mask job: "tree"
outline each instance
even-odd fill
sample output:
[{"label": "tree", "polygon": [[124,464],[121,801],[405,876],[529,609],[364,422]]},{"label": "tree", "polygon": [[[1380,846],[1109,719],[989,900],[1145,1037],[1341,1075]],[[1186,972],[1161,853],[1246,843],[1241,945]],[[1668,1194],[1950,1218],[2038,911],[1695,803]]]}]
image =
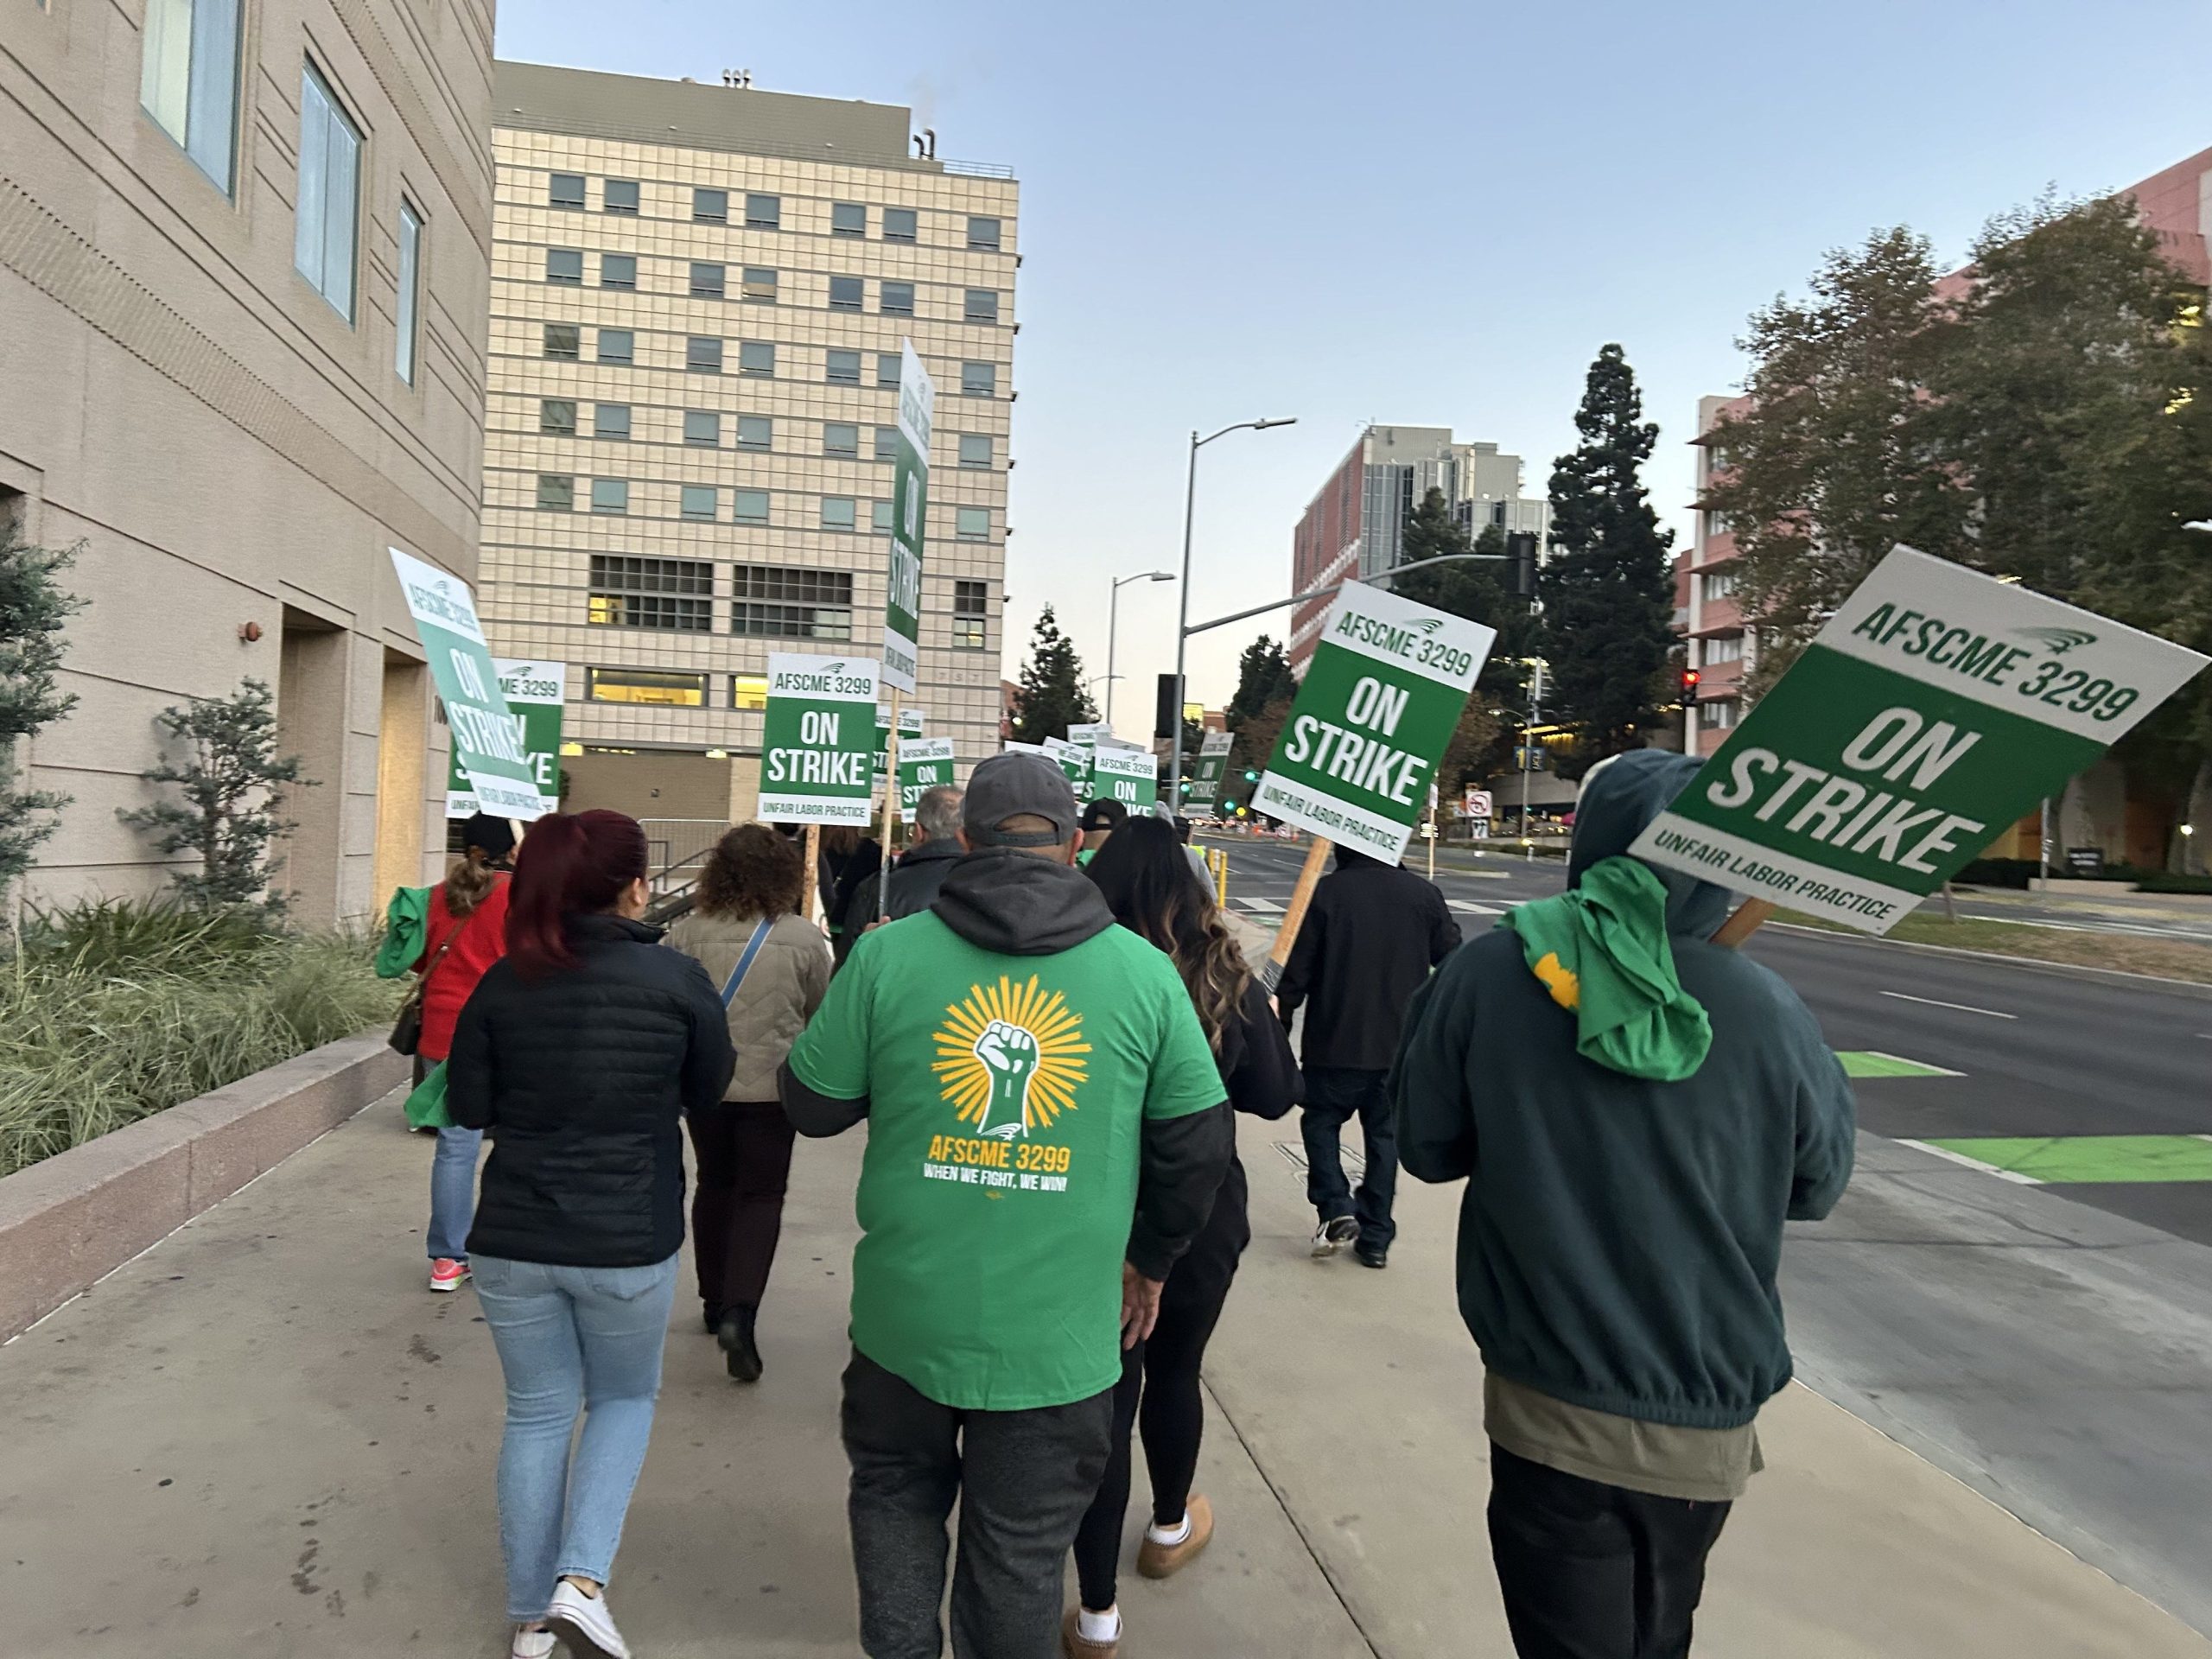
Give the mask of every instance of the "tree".
[{"label": "tree", "polygon": [[67,804],[67,796],[15,789],[14,768],[18,743],[67,713],[77,699],[58,689],[57,672],[64,651],[60,632],[67,620],[80,603],[60,588],[55,577],[73,561],[74,550],[51,550],[27,544],[11,526],[0,531],[0,894],[28,869],[32,851],[55,827],[50,815]]},{"label": "tree", "polygon": [[1642,420],[1640,393],[1620,345],[1607,344],[1591,365],[1576,423],[1582,442],[1556,463],[1550,484],[1553,553],[1545,573],[1544,600],[1552,704],[1560,720],[1580,728],[1562,772],[1575,777],[1599,760],[1643,744],[1669,696],[1664,686],[1673,651],[1671,531],[1661,531],[1641,480],[1641,467],[1651,454],[1658,428]]},{"label": "tree", "polygon": [[1295,696],[1296,680],[1284,645],[1264,633],[1244,650],[1240,658],[1238,685],[1224,715],[1226,728],[1233,734],[1277,700]]},{"label": "tree", "polygon": [[279,816],[287,786],[315,787],[302,776],[300,757],[277,755],[273,696],[267,683],[250,677],[228,698],[194,699],[186,708],[166,708],[158,718],[161,725],[188,746],[186,762],[180,766],[168,758],[139,775],[149,784],[176,784],[184,794],[183,804],[166,800],[118,814],[123,822],[151,836],[159,851],[197,853],[200,861],[197,872],[174,875],[171,880],[189,901],[208,910],[258,901],[275,912],[283,909],[282,895],[267,890],[281,863],[268,855],[269,842],[296,826]]},{"label": "tree", "polygon": [[1403,532],[1404,563],[1471,551],[1495,556],[1498,563],[1467,561],[1406,572],[1391,579],[1392,591],[1424,605],[1485,624],[1498,634],[1478,676],[1467,710],[1438,773],[1440,786],[1448,791],[1491,776],[1506,765],[1513,736],[1526,726],[1528,659],[1541,653],[1542,621],[1529,601],[1510,594],[1504,574],[1505,532],[1501,526],[1488,524],[1471,544],[1440,489],[1431,488],[1408,518]]},{"label": "tree", "polygon": [[1065,737],[1068,725],[1096,721],[1096,709],[1084,686],[1082,664],[1071,641],[1060,632],[1052,607],[1047,605],[1041,612],[1033,632],[1029,657],[1020,671],[1019,707],[1013,732],[1016,741],[1034,744],[1048,736]]},{"label": "tree", "polygon": [[1223,799],[1249,803],[1256,784],[1244,777],[1245,772],[1263,772],[1294,702],[1294,692],[1280,696],[1245,721],[1235,734],[1221,793]]}]

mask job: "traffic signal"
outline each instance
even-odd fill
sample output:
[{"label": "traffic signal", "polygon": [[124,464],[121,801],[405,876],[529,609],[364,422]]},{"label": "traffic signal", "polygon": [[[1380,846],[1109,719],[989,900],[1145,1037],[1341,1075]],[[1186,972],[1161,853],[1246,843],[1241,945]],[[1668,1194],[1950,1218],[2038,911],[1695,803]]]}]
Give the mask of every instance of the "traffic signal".
[{"label": "traffic signal", "polygon": [[1254,783],[1258,781],[1260,774],[1256,770],[1247,768],[1243,774],[1246,782]]},{"label": "traffic signal", "polygon": [[1533,601],[1537,592],[1536,560],[1538,537],[1532,532],[1513,532],[1505,537],[1508,588],[1513,597]]},{"label": "traffic signal", "polygon": [[1156,682],[1155,738],[1164,740],[1178,738],[1179,732],[1182,702],[1180,680],[1178,676],[1169,673],[1159,675]]},{"label": "traffic signal", "polygon": [[1686,709],[1698,706],[1701,674],[1697,669],[1684,669],[1681,674],[1681,705]]}]

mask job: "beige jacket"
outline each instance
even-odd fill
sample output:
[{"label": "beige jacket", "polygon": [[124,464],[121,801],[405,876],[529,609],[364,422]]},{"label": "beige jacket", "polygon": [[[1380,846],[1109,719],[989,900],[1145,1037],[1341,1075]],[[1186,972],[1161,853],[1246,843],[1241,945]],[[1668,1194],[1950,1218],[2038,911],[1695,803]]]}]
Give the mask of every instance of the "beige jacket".
[{"label": "beige jacket", "polygon": [[[794,915],[779,918],[728,1009],[728,1031],[737,1055],[736,1067],[722,1098],[731,1102],[772,1102],[778,1098],[777,1074],[790,1049],[825,996],[833,967],[830,943],[812,923]],[[693,913],[680,918],[667,933],[664,943],[700,962],[718,996],[741,957],[759,918]]]}]

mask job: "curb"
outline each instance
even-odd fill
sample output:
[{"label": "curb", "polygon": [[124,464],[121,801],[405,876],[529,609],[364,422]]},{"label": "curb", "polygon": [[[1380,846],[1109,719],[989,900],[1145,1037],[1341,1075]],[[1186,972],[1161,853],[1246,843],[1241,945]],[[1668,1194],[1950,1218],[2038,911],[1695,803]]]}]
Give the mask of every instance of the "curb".
[{"label": "curb", "polygon": [[1764,929],[1853,944],[1905,950],[1986,963],[1993,963],[2062,976],[2084,976],[2098,979],[2140,983],[2186,992],[2212,1001],[2212,986],[2203,982],[2082,964],[2071,964],[1949,946],[1839,932],[1770,920]]},{"label": "curb", "polygon": [[0,1178],[0,1342],[10,1340],[120,1266],[406,1081],[410,1064],[374,1032],[333,1042]]}]

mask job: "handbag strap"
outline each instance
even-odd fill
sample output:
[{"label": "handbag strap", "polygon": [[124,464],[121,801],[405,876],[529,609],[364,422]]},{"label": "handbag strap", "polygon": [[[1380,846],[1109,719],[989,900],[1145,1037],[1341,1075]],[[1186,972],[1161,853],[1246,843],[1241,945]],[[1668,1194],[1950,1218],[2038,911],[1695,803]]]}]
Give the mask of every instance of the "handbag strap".
[{"label": "handbag strap", "polygon": [[721,1001],[726,1010],[729,1006],[762,947],[773,925],[774,918],[765,915],[756,925],[742,954],[721,992]]},{"label": "handbag strap", "polygon": [[466,926],[467,918],[464,918],[454,925],[438,950],[425,967],[418,981],[416,993],[418,997],[426,988],[430,977]]}]

